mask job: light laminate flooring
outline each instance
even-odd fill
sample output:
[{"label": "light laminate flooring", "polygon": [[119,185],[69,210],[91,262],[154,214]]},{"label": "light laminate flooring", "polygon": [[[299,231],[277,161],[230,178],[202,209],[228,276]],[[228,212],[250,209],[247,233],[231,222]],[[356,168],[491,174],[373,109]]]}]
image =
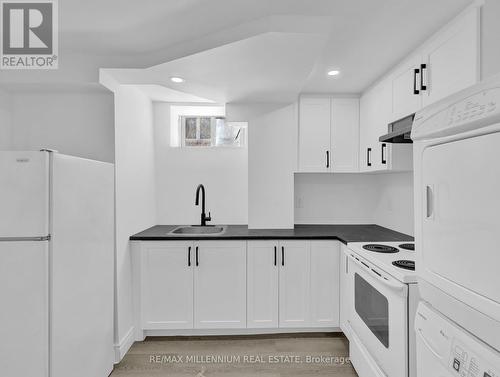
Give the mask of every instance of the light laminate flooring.
[{"label": "light laminate flooring", "polygon": [[121,362],[116,365],[111,377],[157,377],[161,376],[184,377],[190,376],[201,377],[245,377],[256,376],[271,377],[298,376],[307,377],[311,376],[358,377],[348,359],[348,340],[340,334],[319,334],[297,334],[254,336],[206,337],[151,337],[142,342],[136,342]]}]

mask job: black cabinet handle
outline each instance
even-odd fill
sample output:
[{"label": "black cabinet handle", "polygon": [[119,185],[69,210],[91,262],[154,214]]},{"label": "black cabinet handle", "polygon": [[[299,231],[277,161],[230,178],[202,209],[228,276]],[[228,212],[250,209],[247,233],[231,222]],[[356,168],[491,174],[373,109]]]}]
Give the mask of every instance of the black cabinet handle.
[{"label": "black cabinet handle", "polygon": [[372,148],[367,148],[367,166],[372,166],[371,159],[371,154]]},{"label": "black cabinet handle", "polygon": [[277,246],[274,246],[274,266],[277,266]]},{"label": "black cabinet handle", "polygon": [[189,246],[188,249],[188,267],[192,266],[191,265],[191,246]]},{"label": "black cabinet handle", "polygon": [[285,263],[284,256],[284,247],[282,247],[282,258],[281,263],[283,267]]},{"label": "black cabinet handle", "polygon": [[418,95],[420,92],[418,88],[417,87],[417,76],[420,72],[421,71],[417,68],[415,68],[414,71],[414,89],[413,91],[414,95]]},{"label": "black cabinet handle", "polygon": [[197,245],[196,250],[196,266],[199,266],[199,248]]},{"label": "black cabinet handle", "polygon": [[386,164],[387,163],[386,158],[386,147],[387,147],[386,143],[383,143],[381,147],[381,160],[382,164]]},{"label": "black cabinet handle", "polygon": [[427,66],[424,62],[420,67],[421,68],[420,79],[420,90],[425,91],[427,90],[426,76],[424,79],[424,74],[427,68]]},{"label": "black cabinet handle", "polygon": [[326,151],[326,167],[329,168],[330,166],[330,162],[329,151]]}]

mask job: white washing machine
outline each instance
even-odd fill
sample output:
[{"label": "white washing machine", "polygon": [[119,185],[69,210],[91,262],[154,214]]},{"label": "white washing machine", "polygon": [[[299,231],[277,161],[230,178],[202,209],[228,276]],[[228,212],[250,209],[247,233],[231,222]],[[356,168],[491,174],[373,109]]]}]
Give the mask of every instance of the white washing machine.
[{"label": "white washing machine", "polygon": [[417,355],[417,375],[424,377],[500,377],[500,354],[434,310],[427,304],[421,302],[418,307],[415,323]]},{"label": "white washing machine", "polygon": [[443,314],[500,352],[500,111],[500,75],[447,98],[417,113],[412,129],[412,139],[414,143],[414,177],[416,272],[419,278],[419,288],[422,298]]}]

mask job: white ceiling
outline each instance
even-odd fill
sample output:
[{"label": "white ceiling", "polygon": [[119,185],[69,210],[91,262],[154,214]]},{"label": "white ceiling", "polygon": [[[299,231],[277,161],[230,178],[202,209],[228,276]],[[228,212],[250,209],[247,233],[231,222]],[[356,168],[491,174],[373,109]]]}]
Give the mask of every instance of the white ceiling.
[{"label": "white ceiling", "polygon": [[[183,87],[171,87],[202,97],[235,101],[278,100],[303,92],[359,93],[464,8],[472,0],[140,0],[64,0],[59,2],[60,16],[61,66],[66,54],[76,53],[99,62],[99,67],[132,68],[126,81],[142,84],[168,84],[164,79],[172,74],[184,75],[188,80]],[[343,73],[337,78],[325,77],[329,68],[339,68]],[[58,80],[56,72],[51,74],[50,81]],[[135,68],[143,69],[158,66],[138,73]],[[81,77],[97,77],[90,74],[80,74]],[[93,68],[95,64],[85,62],[85,66]]]}]

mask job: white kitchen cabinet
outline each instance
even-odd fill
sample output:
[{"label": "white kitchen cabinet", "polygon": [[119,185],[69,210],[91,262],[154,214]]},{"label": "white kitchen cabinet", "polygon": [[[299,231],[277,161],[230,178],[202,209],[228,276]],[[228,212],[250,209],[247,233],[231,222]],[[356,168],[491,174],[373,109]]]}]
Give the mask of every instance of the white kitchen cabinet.
[{"label": "white kitchen cabinet", "polygon": [[330,170],[330,156],[331,102],[330,97],[304,97],[300,99],[299,112],[299,171],[306,172],[325,172]]},{"label": "white kitchen cabinet", "polygon": [[448,24],[373,86],[363,93],[360,100],[360,172],[383,171],[405,171],[412,170],[412,144],[379,143],[379,137],[387,133],[388,124],[417,112],[422,108],[477,82],[479,77],[479,7],[472,5]]},{"label": "white kitchen cabinet", "polygon": [[279,271],[278,258],[279,241],[248,241],[247,252],[247,328],[278,328],[278,283]]},{"label": "white kitchen cabinet", "polygon": [[412,168],[412,144],[399,144],[381,143],[378,138],[386,133],[391,117],[392,84],[389,78],[381,81],[364,93],[360,101],[361,106],[360,117],[360,172],[389,171],[410,171]]},{"label": "white kitchen cabinet", "polygon": [[350,283],[348,267],[348,249],[346,245],[342,244],[340,246],[340,288],[340,296],[339,300],[340,304],[340,327],[346,336],[349,338],[349,326],[347,326],[350,314],[349,310],[350,306],[350,298],[349,291]]},{"label": "white kitchen cabinet", "polygon": [[426,87],[422,92],[422,103],[423,107],[435,102],[449,95],[459,91],[478,82],[479,78],[479,71],[480,19],[479,8],[473,8],[447,26],[444,30],[431,39],[422,51],[422,64],[425,64],[423,82]]},{"label": "white kitchen cabinet", "polygon": [[200,241],[195,243],[194,280],[194,327],[200,329],[227,328],[246,328],[246,241]]},{"label": "white kitchen cabinet", "polygon": [[310,308],[309,304],[310,286],[310,242],[306,241],[281,241],[279,253],[280,254],[279,291],[279,328],[296,327],[307,327],[310,322]]},{"label": "white kitchen cabinet", "polygon": [[427,41],[414,53],[389,74],[392,87],[392,113],[391,122],[411,114],[443,98],[478,82],[480,75],[479,63],[480,27],[480,7],[472,6],[463,12]]},{"label": "white kitchen cabinet", "polygon": [[420,53],[416,53],[407,59],[395,69],[388,79],[390,83],[392,92],[391,95],[392,100],[391,107],[391,118],[387,121],[394,121],[402,118],[416,112],[421,108],[422,100],[420,93],[420,67],[422,60]]},{"label": "white kitchen cabinet", "polygon": [[141,253],[142,263],[141,275],[142,279],[142,325],[144,329],[186,329],[193,328],[193,271],[194,249],[193,242],[174,241],[170,242],[161,242],[145,243]]},{"label": "white kitchen cabinet", "polygon": [[332,98],[328,96],[301,96],[299,110],[298,171],[303,172],[357,172],[359,167],[359,98]]},{"label": "white kitchen cabinet", "polygon": [[332,98],[331,147],[330,165],[333,172],[357,172],[359,168],[359,155],[358,151],[359,145],[359,98]]},{"label": "white kitchen cabinet", "polygon": [[339,242],[335,241],[311,241],[310,260],[310,280],[311,284],[310,295],[310,327],[339,327],[339,253]]},{"label": "white kitchen cabinet", "polygon": [[221,241],[195,241],[149,241],[132,243],[134,283],[134,313],[136,329],[135,338],[140,341],[147,334],[143,331],[179,334],[179,330],[206,331],[240,329],[252,329],[335,328],[339,327],[339,242],[323,240]]}]

